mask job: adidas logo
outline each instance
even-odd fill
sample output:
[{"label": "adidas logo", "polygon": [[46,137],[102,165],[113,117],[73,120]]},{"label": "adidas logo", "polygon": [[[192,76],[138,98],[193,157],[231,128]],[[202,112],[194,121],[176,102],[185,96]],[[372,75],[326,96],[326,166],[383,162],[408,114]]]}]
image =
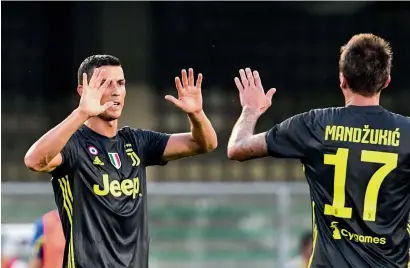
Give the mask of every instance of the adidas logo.
[{"label": "adidas logo", "polygon": [[103,166],[104,164],[99,158],[97,155],[94,159],[93,163],[94,165],[98,165]]}]

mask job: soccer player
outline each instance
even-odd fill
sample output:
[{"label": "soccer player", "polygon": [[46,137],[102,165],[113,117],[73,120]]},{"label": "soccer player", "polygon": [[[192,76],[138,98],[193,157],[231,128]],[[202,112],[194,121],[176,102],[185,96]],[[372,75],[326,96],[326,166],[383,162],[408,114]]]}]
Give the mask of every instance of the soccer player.
[{"label": "soccer player", "polygon": [[66,241],[63,267],[73,268],[78,267],[134,267],[141,268],[148,267],[149,238],[147,220],[147,197],[146,166],[163,165],[172,160],[212,151],[217,147],[217,137],[213,127],[203,111],[201,89],[202,77],[200,73],[195,84],[193,70],[189,68],[189,74],[183,69],[181,79],[176,77],[175,82],[178,93],[178,98],[168,95],[164,97],[187,114],[191,123],[191,132],[170,135],[147,130],[125,127],[118,130],[118,119],[121,115],[126,94],[124,73],[118,58],[108,55],[93,55],[84,60],[78,70],[78,92],[81,97],[79,105],[67,118],[40,138],[28,151],[24,159],[27,167],[34,171],[51,173],[55,199],[62,223]]},{"label": "soccer player", "polygon": [[55,209],[48,212],[35,222],[35,230],[33,238],[31,242],[32,250],[33,252],[29,262],[29,268],[53,268],[62,266],[64,256],[65,240],[58,210]]},{"label": "soccer player", "polygon": [[265,94],[258,71],[240,70],[240,79],[234,78],[243,108],[242,113],[232,132],[227,151],[229,159],[242,161],[269,156],[280,158],[291,158],[300,159],[310,188],[313,217],[313,250],[308,267],[399,268],[407,267],[409,260],[409,236],[406,231],[410,208],[410,118],[387,111],[379,105],[380,92],[388,86],[391,79],[392,53],[390,45],[383,39],[372,34],[359,34],[352,37],[348,43],[342,47],[339,64],[340,74],[340,86],[347,103],[345,107],[317,109],[294,116],[274,126],[267,132],[253,135],[254,127],[258,119],[270,106],[275,89],[271,89]]}]

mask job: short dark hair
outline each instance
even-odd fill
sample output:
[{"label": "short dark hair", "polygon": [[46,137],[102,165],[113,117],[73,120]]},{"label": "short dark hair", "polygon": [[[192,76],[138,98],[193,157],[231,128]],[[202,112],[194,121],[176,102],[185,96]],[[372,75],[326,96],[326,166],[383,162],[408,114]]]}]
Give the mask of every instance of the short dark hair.
[{"label": "short dark hair", "polygon": [[77,77],[78,75],[78,84],[81,85],[83,80],[82,77],[83,73],[86,73],[88,81],[90,80],[95,68],[98,68],[102,66],[121,66],[121,62],[120,61],[117,57],[110,55],[94,55],[87,57],[81,64],[78,70]]},{"label": "short dark hair", "polygon": [[392,49],[388,42],[381,38],[372,34],[367,33],[363,34],[354,35],[347,44],[341,47],[341,53],[339,63],[339,70],[345,78],[351,90],[355,93],[365,96],[371,96],[381,91],[383,88],[390,74],[392,65]]}]

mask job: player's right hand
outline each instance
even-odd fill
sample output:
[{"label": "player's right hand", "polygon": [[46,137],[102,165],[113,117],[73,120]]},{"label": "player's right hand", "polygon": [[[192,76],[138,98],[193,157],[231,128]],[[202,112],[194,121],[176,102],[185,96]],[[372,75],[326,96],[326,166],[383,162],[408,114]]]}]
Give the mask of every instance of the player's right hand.
[{"label": "player's right hand", "polygon": [[93,117],[98,115],[102,113],[114,105],[115,102],[109,101],[103,104],[101,102],[102,97],[105,90],[109,85],[112,79],[109,77],[102,83],[104,76],[105,71],[100,69],[96,68],[88,84],[87,73],[83,73],[83,81],[81,97],[79,106],[79,110],[84,114],[89,117]]},{"label": "player's right hand", "polygon": [[248,108],[256,111],[260,115],[264,113],[271,105],[272,96],[275,94],[276,90],[275,88],[270,89],[265,95],[264,90],[262,86],[261,79],[257,71],[252,72],[250,68],[246,68],[245,71],[242,68],[239,72],[241,80],[236,76],[234,80],[239,91],[240,99],[241,104],[243,108]]}]

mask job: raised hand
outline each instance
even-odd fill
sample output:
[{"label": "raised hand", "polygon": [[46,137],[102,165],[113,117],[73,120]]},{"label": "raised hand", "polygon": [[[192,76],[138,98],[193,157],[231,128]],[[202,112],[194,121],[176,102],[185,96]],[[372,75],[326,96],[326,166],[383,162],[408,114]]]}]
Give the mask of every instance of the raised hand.
[{"label": "raised hand", "polygon": [[250,68],[246,68],[246,70],[241,69],[239,72],[241,80],[236,76],[234,80],[239,91],[240,99],[241,104],[243,108],[250,108],[256,111],[260,114],[263,114],[271,105],[272,96],[276,93],[276,88],[272,88],[265,94],[264,90],[262,86],[261,79],[257,71],[252,72]]},{"label": "raised hand", "polygon": [[105,111],[114,105],[114,102],[110,101],[104,104],[101,104],[101,99],[105,90],[111,82],[111,78],[107,78],[103,84],[104,74],[105,71],[100,69],[96,68],[88,84],[87,79],[87,74],[83,72],[83,84],[81,97],[79,107],[82,113],[86,114],[89,117],[97,116]]},{"label": "raised hand", "polygon": [[185,69],[181,72],[182,85],[179,77],[175,77],[175,83],[178,94],[178,99],[170,95],[166,95],[165,99],[171,102],[176,106],[186,113],[190,114],[202,111],[202,96],[201,92],[202,74],[199,74],[195,85],[194,76],[194,72],[191,67],[189,70],[189,75],[187,78],[187,73]]}]

